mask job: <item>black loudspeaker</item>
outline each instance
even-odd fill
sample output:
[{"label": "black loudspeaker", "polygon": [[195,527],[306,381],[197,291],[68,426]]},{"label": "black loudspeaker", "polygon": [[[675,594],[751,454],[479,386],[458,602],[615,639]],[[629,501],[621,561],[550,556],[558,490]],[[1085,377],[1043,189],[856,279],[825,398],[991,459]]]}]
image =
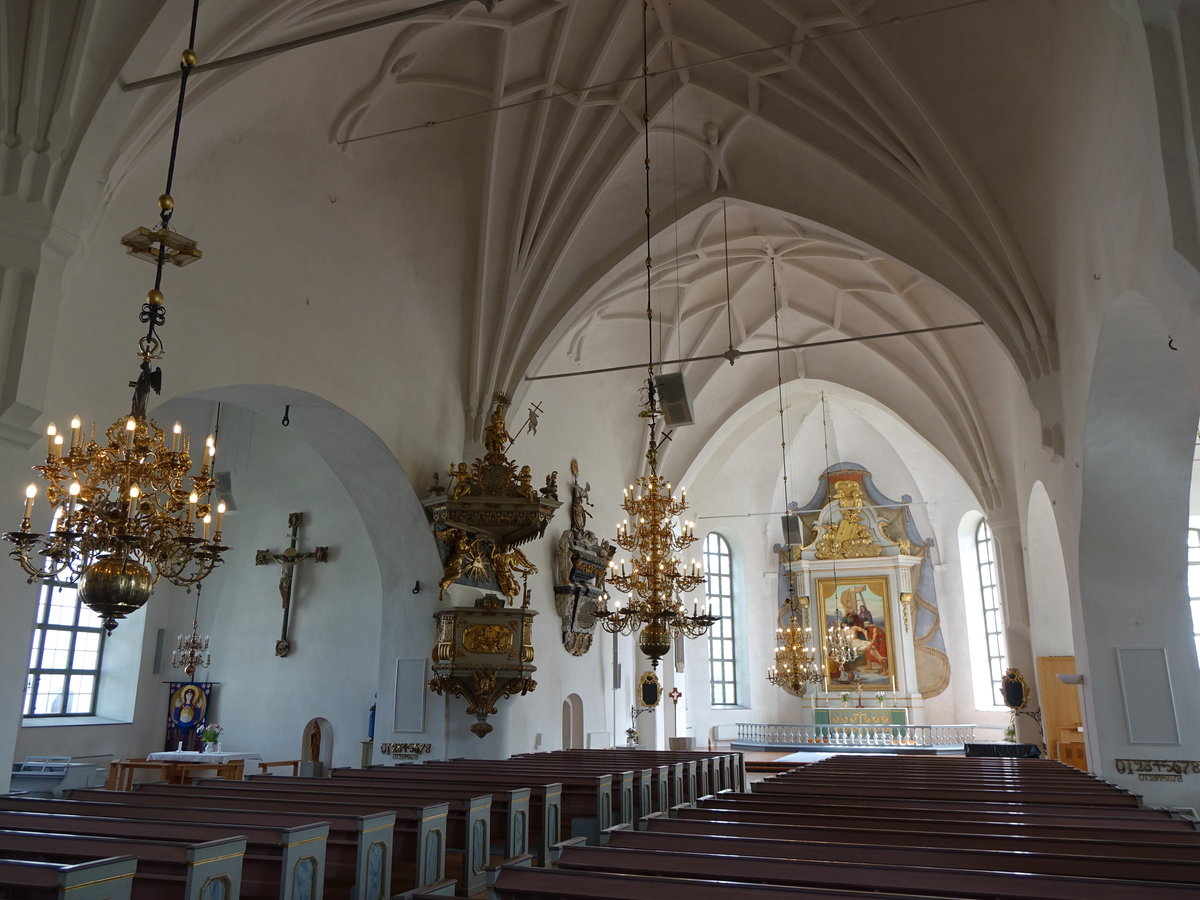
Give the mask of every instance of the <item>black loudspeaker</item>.
[{"label": "black loudspeaker", "polygon": [[781,518],[782,531],[785,545],[802,544],[801,535],[800,522],[798,518],[792,515],[783,515]]},{"label": "black loudspeaker", "polygon": [[694,419],[692,405],[682,373],[664,373],[656,376],[655,380],[665,424],[670,427],[694,424]]}]

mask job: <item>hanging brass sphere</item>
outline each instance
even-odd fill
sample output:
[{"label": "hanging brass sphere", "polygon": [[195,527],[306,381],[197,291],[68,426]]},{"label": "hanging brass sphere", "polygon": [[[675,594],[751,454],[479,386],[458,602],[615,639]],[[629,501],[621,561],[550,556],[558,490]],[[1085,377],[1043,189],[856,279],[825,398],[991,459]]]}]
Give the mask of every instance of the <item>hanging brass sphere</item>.
[{"label": "hanging brass sphere", "polygon": [[189,68],[195,67],[198,62],[198,57],[194,50],[189,48],[181,52],[181,61],[183,65]]},{"label": "hanging brass sphere", "polygon": [[671,634],[669,629],[662,621],[654,620],[645,625],[642,629],[639,636],[639,646],[643,653],[651,659],[653,668],[657,666],[659,660],[670,651],[672,644]]},{"label": "hanging brass sphere", "polygon": [[103,556],[86,568],[77,583],[80,600],[103,619],[105,628],[110,635],[117,624],[116,620],[136,611],[146,603],[152,591],[154,580],[149,570],[137,561],[123,557]]},{"label": "hanging brass sphere", "polygon": [[159,307],[163,305],[164,301],[164,295],[159,289],[152,289],[147,292],[146,299],[149,304],[154,307]]},{"label": "hanging brass sphere", "polygon": [[165,211],[172,210],[174,205],[173,197],[169,193],[165,193],[159,196],[158,201],[161,210]]}]

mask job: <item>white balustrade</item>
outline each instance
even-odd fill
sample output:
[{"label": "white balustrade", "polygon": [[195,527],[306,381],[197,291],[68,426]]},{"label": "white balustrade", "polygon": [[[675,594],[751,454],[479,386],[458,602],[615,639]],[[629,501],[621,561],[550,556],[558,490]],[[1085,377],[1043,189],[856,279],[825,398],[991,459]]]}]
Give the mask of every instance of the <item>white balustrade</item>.
[{"label": "white balustrade", "polygon": [[974,740],[975,724],[926,725],[878,724],[864,724],[842,725],[786,723],[738,723],[738,741],[755,744],[789,746],[810,745],[885,746],[889,747],[910,746],[920,747],[959,746]]}]

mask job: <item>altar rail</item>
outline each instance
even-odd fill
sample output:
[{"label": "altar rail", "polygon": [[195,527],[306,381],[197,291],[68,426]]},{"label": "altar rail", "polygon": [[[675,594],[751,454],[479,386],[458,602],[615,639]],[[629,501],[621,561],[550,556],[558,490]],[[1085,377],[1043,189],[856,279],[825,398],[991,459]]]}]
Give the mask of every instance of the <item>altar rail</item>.
[{"label": "altar rail", "polygon": [[895,725],[873,724],[869,725],[781,724],[738,723],[738,741],[755,744],[792,746],[801,745],[823,745],[940,747],[960,746],[975,739],[975,724],[925,725]]}]

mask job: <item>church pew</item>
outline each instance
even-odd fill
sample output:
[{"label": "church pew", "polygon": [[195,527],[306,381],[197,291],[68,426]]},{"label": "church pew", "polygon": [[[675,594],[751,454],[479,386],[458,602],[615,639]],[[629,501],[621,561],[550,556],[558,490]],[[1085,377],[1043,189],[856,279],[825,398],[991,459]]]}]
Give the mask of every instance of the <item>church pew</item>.
[{"label": "church pew", "polygon": [[799,782],[818,781],[841,785],[847,783],[901,780],[907,786],[935,788],[950,785],[972,789],[1016,790],[1037,793],[1051,792],[1084,796],[1108,795],[1135,796],[1112,785],[1085,775],[1079,780],[1054,774],[1026,776],[1019,773],[978,775],[950,770],[940,774],[935,771],[921,772],[906,772],[888,768],[866,767],[860,770],[825,769],[819,765],[798,773],[783,773],[766,780]]},{"label": "church pew", "polygon": [[1020,851],[878,845],[867,848],[856,842],[831,842],[819,836],[798,837],[758,838],[708,832],[686,833],[672,830],[670,825],[656,822],[646,831],[612,829],[608,846],[650,850],[697,852],[719,855],[807,860],[815,862],[875,863],[883,865],[1008,872],[1133,880],[1179,882],[1196,875],[1194,862],[1147,861],[1113,856],[1084,856],[1049,853],[1037,849]]},{"label": "church pew", "polygon": [[1020,852],[1043,852],[1082,856],[1116,856],[1135,859],[1192,862],[1197,859],[1195,845],[1168,845],[1090,840],[1078,838],[1029,838],[1000,833],[992,834],[959,834],[953,831],[915,831],[907,827],[895,829],[855,828],[830,828],[819,826],[770,822],[730,821],[722,819],[659,818],[651,817],[646,824],[648,829],[707,835],[718,834],[770,839],[824,840],[836,843],[856,843],[864,850],[880,846],[1006,850]]},{"label": "church pew", "polygon": [[532,786],[538,784],[556,783],[561,786],[559,811],[560,835],[563,826],[569,823],[572,834],[582,833],[591,835],[598,842],[601,831],[613,824],[612,775],[586,775],[571,771],[567,766],[543,767],[531,767],[527,765],[510,766],[501,761],[479,761],[427,762],[408,767],[421,773],[432,773],[439,777],[446,775],[463,775],[488,784],[503,785],[507,778],[511,783]]},{"label": "church pew", "polygon": [[[653,812],[666,812],[670,807],[670,781],[672,777],[671,765],[656,763],[645,757],[628,756],[620,757],[605,755],[605,761],[613,771],[631,770],[634,774],[634,791],[636,803],[633,815],[635,819]],[[587,756],[594,751],[553,751],[548,753],[518,754],[515,758],[536,760],[547,757],[558,759],[576,759],[586,762],[594,762],[595,757]]]},{"label": "church pew", "polygon": [[823,760],[801,770],[776,776],[781,778],[886,777],[899,777],[906,781],[952,779],[958,781],[1019,783],[1031,785],[1057,785],[1065,789],[1124,791],[1094,775],[1051,760],[976,759],[959,757],[941,757],[934,759],[887,757],[860,757],[852,760],[847,753]]},{"label": "church pew", "polygon": [[[358,816],[387,811],[395,813],[392,849],[392,891],[396,892],[437,882],[445,879],[445,850],[449,806],[445,803],[414,804],[382,803],[376,798],[367,803],[343,803],[299,797],[292,798],[239,795],[230,782],[215,790],[193,786],[146,784],[122,797],[137,797],[150,806],[175,804],[215,808],[303,813],[321,822],[336,814]],[[82,791],[70,795],[97,793]]]},{"label": "church pew", "polygon": [[1173,817],[1165,811],[1146,808],[1111,810],[1105,809],[1102,815],[1082,815],[1078,807],[1057,807],[1021,804],[1017,802],[1005,804],[988,804],[983,808],[961,803],[925,801],[915,804],[878,800],[868,797],[810,799],[778,796],[765,790],[751,793],[724,793],[702,800],[699,805],[706,808],[728,808],[732,805],[767,811],[806,812],[873,818],[880,815],[892,818],[951,821],[990,821],[998,823],[1022,823],[1061,825],[1082,828],[1094,827],[1097,822],[1106,826],[1141,831],[1195,832],[1195,824]]},{"label": "church pew", "polygon": [[19,897],[23,900],[122,900],[130,900],[137,859],[132,856],[121,856],[75,863],[62,863],[15,859],[0,859],[0,898]]},{"label": "church pew", "polygon": [[966,803],[1015,802],[1068,806],[1073,805],[1112,808],[1135,808],[1139,806],[1138,798],[1131,794],[1103,792],[1092,794],[1052,791],[1033,791],[1026,789],[979,788],[958,785],[948,778],[939,784],[917,787],[884,779],[875,780],[863,778],[842,781],[804,780],[797,779],[772,785],[772,789],[797,795],[820,796],[848,796],[866,795],[899,799],[909,802],[918,802],[924,799],[951,799]]},{"label": "church pew", "polygon": [[[493,844],[500,844],[499,853],[506,858],[512,858],[529,852],[529,832],[531,789],[527,788],[490,789],[492,815],[491,830]],[[465,787],[446,784],[416,784],[389,778],[385,775],[371,773],[375,770],[347,769],[334,769],[329,779],[311,779],[328,786],[331,781],[354,779],[355,785],[348,790],[387,791],[389,796],[393,794],[416,796],[432,792],[435,796],[464,798],[478,796],[482,791],[477,787]],[[252,776],[249,781],[257,780],[264,776]]]},{"label": "church pew", "polygon": [[[491,892],[494,900],[661,900],[685,897],[691,900],[830,900],[914,900],[914,895],[872,891],[807,889],[788,886],[754,884],[729,880],[708,880],[632,875],[624,873],[585,872],[540,868],[521,868],[504,866],[499,871]],[[426,900],[417,894],[412,900]]]},{"label": "church pew", "polygon": [[322,879],[325,871],[325,844],[330,827],[324,822],[292,827],[277,827],[139,820],[57,813],[0,811],[0,829],[80,835],[175,841],[194,843],[240,836],[246,839],[246,850],[242,866],[242,897],[260,896],[266,898],[298,894],[297,873],[303,870]]},{"label": "church pew", "polygon": [[[137,792],[118,794],[96,791],[101,800],[82,799],[78,796],[60,800],[26,797],[0,797],[0,811],[88,816],[156,822],[168,821],[223,825],[237,829],[237,833],[247,834],[255,828],[292,828],[309,826],[319,818],[307,812],[296,812],[222,809],[217,805],[184,804],[180,802],[165,803]],[[356,897],[379,897],[381,892],[373,885],[390,883],[390,875],[395,812],[382,812],[358,816],[337,816],[326,813],[320,819],[330,827],[326,850],[325,879],[330,888],[343,893],[342,885]]]},{"label": "church pew", "polygon": [[771,810],[732,803],[722,803],[720,796],[710,801],[703,801],[700,807],[677,810],[677,817],[686,819],[757,822],[771,822],[780,824],[813,825],[831,828],[864,828],[880,830],[905,829],[915,832],[951,830],[959,834],[1004,834],[1035,838],[1084,838],[1089,840],[1165,844],[1194,848],[1200,855],[1200,833],[1181,831],[1135,831],[1099,824],[1084,826],[988,820],[974,821],[929,815],[918,817],[891,816],[882,810],[872,816],[851,816],[832,811],[795,811],[788,809]]},{"label": "church pew", "polygon": [[159,840],[136,840],[124,838],[0,830],[0,858],[19,858],[57,862],[79,862],[117,856],[133,856],[138,859],[131,892],[133,900],[160,900],[165,897],[178,897],[182,900],[204,900],[205,885],[214,880],[222,881],[228,886],[227,897],[241,897],[241,872],[246,841],[239,837],[193,843]]},{"label": "church pew", "polygon": [[[573,761],[560,761],[545,759],[531,759],[514,757],[509,759],[480,761],[458,760],[452,762],[472,764],[476,762],[485,762],[492,765],[501,764],[506,770],[525,771],[558,779],[566,786],[569,778],[579,778],[594,777],[608,780],[597,783],[596,792],[596,802],[598,813],[604,801],[603,796],[608,798],[607,825],[599,826],[600,830],[620,822],[632,824],[634,820],[635,800],[635,772],[629,768],[619,769],[611,765]],[[579,823],[573,821],[573,828]]]},{"label": "church pew", "polygon": [[883,865],[866,859],[851,863],[737,856],[733,857],[691,852],[619,848],[611,846],[572,846],[564,848],[557,865],[560,870],[626,873],[636,875],[740,881],[797,887],[835,889],[849,887],[917,894],[922,897],[983,898],[1007,900],[1124,900],[1151,889],[1160,898],[1195,896],[1195,884],[1118,880],[1023,873],[1018,879],[1010,873]]},{"label": "church pew", "polygon": [[551,846],[561,840],[562,804],[562,784],[555,782],[543,782],[539,779],[520,776],[489,775],[473,771],[435,773],[423,766],[403,765],[373,766],[366,769],[334,769],[333,778],[375,777],[382,776],[395,781],[436,788],[443,785],[456,789],[474,789],[486,791],[530,790],[530,814],[528,822],[528,839],[529,851],[534,853],[542,866]]},{"label": "church pew", "polygon": [[444,791],[390,792],[371,783],[362,785],[362,790],[354,791],[342,783],[323,778],[304,778],[272,779],[268,776],[232,784],[216,779],[203,779],[196,782],[194,788],[235,792],[239,795],[260,797],[269,800],[278,798],[297,799],[309,796],[320,802],[353,803],[370,806],[445,802],[448,806],[446,849],[458,853],[460,887],[468,896],[486,889],[485,871],[490,861],[491,795],[465,792],[456,796]]}]

